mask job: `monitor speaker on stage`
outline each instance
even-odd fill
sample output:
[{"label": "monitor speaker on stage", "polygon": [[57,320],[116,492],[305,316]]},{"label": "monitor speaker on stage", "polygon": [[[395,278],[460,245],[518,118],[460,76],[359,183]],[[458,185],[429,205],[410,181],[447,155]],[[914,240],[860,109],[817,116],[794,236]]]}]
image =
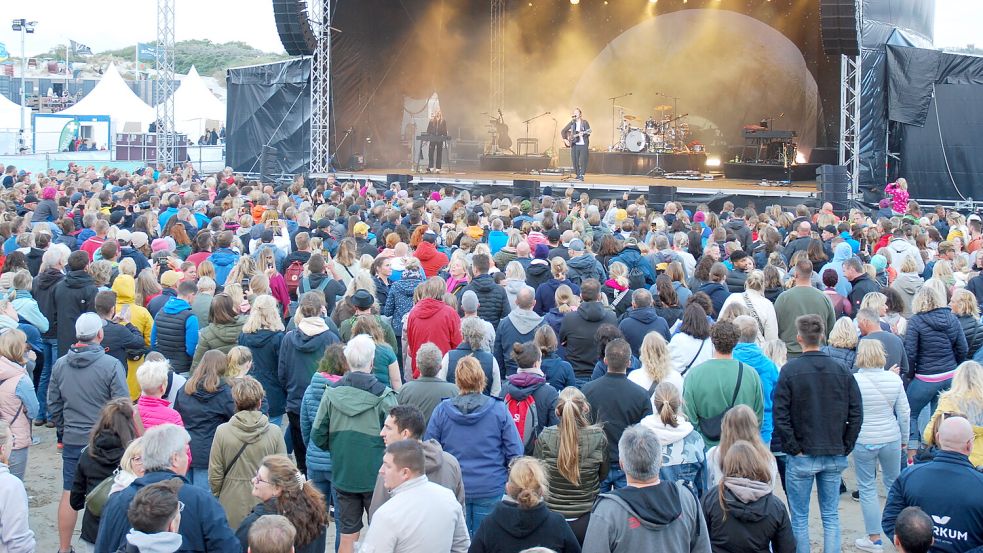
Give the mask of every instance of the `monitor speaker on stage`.
[{"label": "monitor speaker on stage", "polygon": [[413,178],[413,176],[409,174],[387,174],[386,181],[387,185],[396,182],[400,184],[401,189],[407,189],[410,182]]},{"label": "monitor speaker on stage", "polygon": [[677,187],[673,186],[649,186],[648,199],[648,205],[653,208],[662,209],[666,203],[673,202],[676,200]]},{"label": "monitor speaker on stage", "polygon": [[809,155],[809,163],[832,165],[838,165],[839,153],[838,148],[817,148],[812,149]]},{"label": "monitor speaker on stage", "polygon": [[539,198],[540,194],[540,181],[536,180],[526,180],[518,179],[513,181],[514,195],[527,199]]},{"label": "monitor speaker on stage", "polygon": [[849,201],[850,177],[846,166],[838,165],[821,165],[817,171],[817,188],[820,194],[820,200],[824,203],[828,202],[832,204],[834,211],[839,212],[847,212],[850,206]]}]

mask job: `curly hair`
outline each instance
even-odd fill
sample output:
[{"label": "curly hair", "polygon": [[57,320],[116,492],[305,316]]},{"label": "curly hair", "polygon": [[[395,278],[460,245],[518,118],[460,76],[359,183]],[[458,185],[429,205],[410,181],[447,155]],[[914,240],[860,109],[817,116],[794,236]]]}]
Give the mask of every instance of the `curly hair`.
[{"label": "curly hair", "polygon": [[313,542],[324,531],[329,519],[323,494],[314,487],[313,483],[306,481],[293,462],[284,455],[269,455],[262,460],[262,465],[269,471],[270,484],[282,492],[275,498],[277,511],[291,522],[297,531],[295,545],[300,547]]}]

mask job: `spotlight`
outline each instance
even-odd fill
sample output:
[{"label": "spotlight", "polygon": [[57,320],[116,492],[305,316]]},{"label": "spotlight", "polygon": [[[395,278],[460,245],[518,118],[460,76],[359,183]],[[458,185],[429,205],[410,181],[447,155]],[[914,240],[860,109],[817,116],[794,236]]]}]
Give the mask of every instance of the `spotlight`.
[{"label": "spotlight", "polygon": [[706,166],[709,167],[720,167],[721,165],[721,159],[718,157],[711,157],[706,159]]},{"label": "spotlight", "polygon": [[795,163],[798,164],[803,164],[807,163],[807,159],[804,153],[800,151],[796,153],[795,159]]},{"label": "spotlight", "polygon": [[653,4],[657,3],[658,0],[649,0],[649,3]]},{"label": "spotlight", "polygon": [[572,5],[576,5],[580,3],[580,0],[570,0],[570,2]]}]

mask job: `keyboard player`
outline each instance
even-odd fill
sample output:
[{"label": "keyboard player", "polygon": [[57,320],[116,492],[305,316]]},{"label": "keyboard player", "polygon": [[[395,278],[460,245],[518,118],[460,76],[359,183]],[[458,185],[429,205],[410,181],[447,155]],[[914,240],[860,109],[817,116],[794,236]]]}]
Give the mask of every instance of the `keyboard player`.
[{"label": "keyboard player", "polygon": [[[435,172],[439,173],[441,171],[442,157],[444,142],[443,140],[431,140],[429,144],[428,172]],[[448,136],[446,122],[439,107],[434,113],[429,122],[426,134],[443,138]]]}]

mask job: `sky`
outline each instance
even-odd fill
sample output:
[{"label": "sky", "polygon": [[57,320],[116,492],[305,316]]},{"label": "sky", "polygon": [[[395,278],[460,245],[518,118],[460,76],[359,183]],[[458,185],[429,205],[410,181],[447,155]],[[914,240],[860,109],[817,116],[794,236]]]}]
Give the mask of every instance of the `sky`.
[{"label": "sky", "polygon": [[[72,40],[88,45],[97,52],[154,40],[156,33],[156,0],[88,0],[81,2],[70,0],[2,0],[4,21],[0,27],[0,43],[4,43],[12,56],[20,53],[20,36],[5,22],[9,18],[24,18],[38,21],[37,33],[28,36],[26,49],[29,55],[35,55]],[[208,38],[215,42],[240,40],[266,52],[283,52],[274,24],[271,0],[175,0],[176,40]],[[937,47],[958,47],[972,43],[983,48],[983,0],[937,0],[935,43]],[[68,9],[55,10],[60,4]]]}]

